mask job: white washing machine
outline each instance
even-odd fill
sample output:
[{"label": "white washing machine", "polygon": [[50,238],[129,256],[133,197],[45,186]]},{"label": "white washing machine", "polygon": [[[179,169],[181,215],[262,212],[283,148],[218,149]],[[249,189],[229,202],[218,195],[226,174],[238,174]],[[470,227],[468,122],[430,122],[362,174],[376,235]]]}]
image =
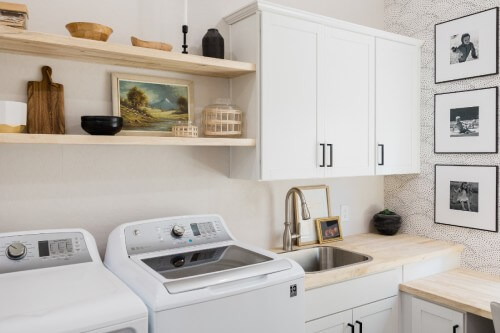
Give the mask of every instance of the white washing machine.
[{"label": "white washing machine", "polygon": [[148,328],[147,309],[140,299],[121,281],[105,268],[99,256],[94,238],[86,231],[78,229],[48,230],[0,234],[0,332],[5,333],[63,333],[83,332],[96,333],[146,333]]},{"label": "white washing machine", "polygon": [[142,298],[149,310],[150,332],[159,333],[272,333],[276,332],[303,333],[305,329],[304,270],[292,260],[278,257],[274,253],[243,244],[234,239],[220,216],[213,215],[164,218],[130,223],[119,226],[110,234],[104,264]]}]

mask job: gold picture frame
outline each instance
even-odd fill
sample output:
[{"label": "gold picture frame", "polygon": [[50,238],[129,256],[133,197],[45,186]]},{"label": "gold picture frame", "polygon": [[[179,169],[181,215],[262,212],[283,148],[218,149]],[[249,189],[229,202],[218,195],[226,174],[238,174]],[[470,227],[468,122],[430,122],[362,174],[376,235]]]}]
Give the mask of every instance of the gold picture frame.
[{"label": "gold picture frame", "polygon": [[318,234],[320,244],[334,242],[343,240],[341,222],[339,216],[332,216],[325,218],[320,218],[316,219],[317,234]]},{"label": "gold picture frame", "polygon": [[113,115],[123,117],[123,129],[119,134],[124,135],[155,136],[172,136],[172,126],[181,123],[192,122],[194,113],[194,86],[192,81],[150,76],[120,73],[112,73],[112,89]]},{"label": "gold picture frame", "polygon": [[294,195],[294,208],[295,226],[296,230],[300,230],[301,237],[297,239],[297,245],[302,246],[306,245],[317,244],[319,240],[315,223],[315,219],[327,217],[332,215],[331,212],[330,189],[328,185],[314,185],[310,186],[298,186],[297,188],[303,192],[307,203],[310,214],[310,220],[303,220],[300,211],[300,206],[299,199],[297,194]]}]

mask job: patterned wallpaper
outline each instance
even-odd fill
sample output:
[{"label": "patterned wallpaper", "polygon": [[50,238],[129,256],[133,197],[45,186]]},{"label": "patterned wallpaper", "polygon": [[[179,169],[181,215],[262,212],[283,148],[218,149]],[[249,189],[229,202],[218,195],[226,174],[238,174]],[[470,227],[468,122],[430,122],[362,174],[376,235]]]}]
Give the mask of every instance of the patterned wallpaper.
[{"label": "patterned wallpaper", "polygon": [[500,155],[473,155],[467,154],[437,155],[433,153],[433,139],[434,94],[439,93],[495,86],[499,85],[500,79],[498,75],[439,84],[434,84],[434,24],[456,18],[500,5],[498,0],[385,0],[385,20],[386,30],[400,34],[410,36],[424,41],[422,53],[421,138],[421,156],[422,166],[420,175],[391,176],[385,178],[385,203],[388,208],[401,214],[403,218],[402,232],[424,236],[436,239],[448,240],[464,244],[466,248],[462,257],[462,267],[500,275],[500,234],[457,227],[434,224],[434,164],[471,164],[500,165]]}]

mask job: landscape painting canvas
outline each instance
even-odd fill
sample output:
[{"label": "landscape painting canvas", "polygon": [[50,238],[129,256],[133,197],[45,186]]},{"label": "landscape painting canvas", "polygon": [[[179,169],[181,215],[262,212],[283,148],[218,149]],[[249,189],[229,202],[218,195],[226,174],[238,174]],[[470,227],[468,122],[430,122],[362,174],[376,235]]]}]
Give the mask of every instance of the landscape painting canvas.
[{"label": "landscape painting canvas", "polygon": [[191,112],[193,91],[192,82],[188,81],[153,77],[122,74],[113,74],[113,94],[114,114],[123,117],[124,124],[123,131],[128,134],[167,136],[171,134],[172,127],[180,122],[187,122],[191,120]]},{"label": "landscape painting canvas", "polygon": [[438,165],[435,166],[435,223],[496,232],[498,231],[497,214],[497,204],[498,166],[462,165]]}]

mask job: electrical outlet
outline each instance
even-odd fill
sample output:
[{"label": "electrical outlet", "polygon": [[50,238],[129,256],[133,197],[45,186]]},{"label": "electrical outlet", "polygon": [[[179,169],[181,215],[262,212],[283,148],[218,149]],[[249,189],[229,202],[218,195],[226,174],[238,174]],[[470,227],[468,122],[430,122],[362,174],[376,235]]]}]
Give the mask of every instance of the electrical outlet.
[{"label": "electrical outlet", "polygon": [[349,221],[350,217],[349,210],[349,206],[345,205],[341,205],[341,220],[342,222],[346,222]]}]

